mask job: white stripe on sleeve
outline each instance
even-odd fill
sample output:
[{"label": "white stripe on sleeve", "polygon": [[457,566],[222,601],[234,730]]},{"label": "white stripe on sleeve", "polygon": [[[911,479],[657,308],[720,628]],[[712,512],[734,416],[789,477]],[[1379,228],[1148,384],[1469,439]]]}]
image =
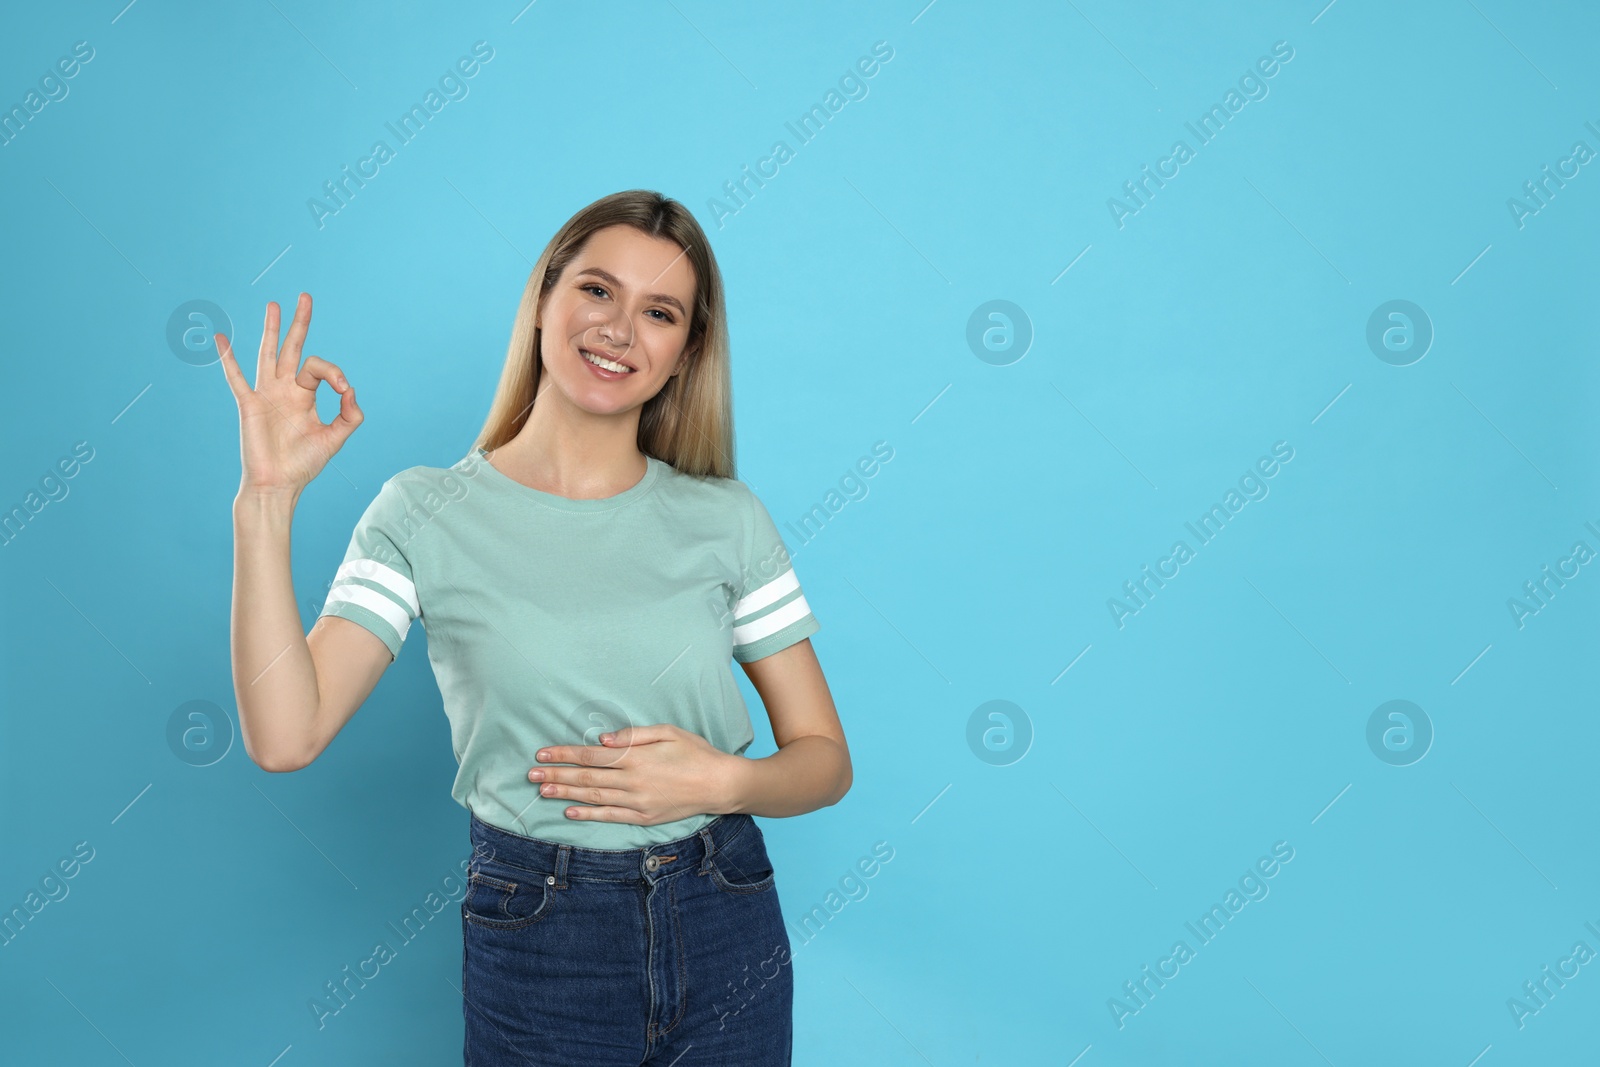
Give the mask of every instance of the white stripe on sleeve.
[{"label": "white stripe on sleeve", "polygon": [[810,612],[807,602],[802,594],[780,608],[754,621],[740,625],[735,625],[733,633],[733,642],[735,646],[748,645],[767,637],[806,617]]},{"label": "white stripe on sleeve", "polygon": [[795,571],[791,568],[759,588],[752,591],[737,603],[734,609],[734,618],[739,619],[758,611],[774,603],[799,587],[798,579]]},{"label": "white stripe on sleeve", "polygon": [[406,603],[413,618],[421,613],[414,584],[410,579],[384,564],[372,559],[356,559],[343,563],[338,569],[333,580],[334,584],[348,577],[358,577],[380,585]]},{"label": "white stripe on sleeve", "polygon": [[356,583],[347,583],[331,589],[325,601],[324,609],[338,602],[347,602],[371,611],[393,627],[402,642],[412,621],[404,609],[378,591]]}]

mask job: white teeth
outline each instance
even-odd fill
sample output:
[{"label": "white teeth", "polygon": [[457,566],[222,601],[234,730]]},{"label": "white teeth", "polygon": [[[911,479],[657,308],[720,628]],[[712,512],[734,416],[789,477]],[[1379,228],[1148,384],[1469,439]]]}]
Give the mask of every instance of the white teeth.
[{"label": "white teeth", "polygon": [[615,373],[631,373],[631,369],[622,364],[607,360],[585,350],[580,350],[580,353],[586,361]]}]

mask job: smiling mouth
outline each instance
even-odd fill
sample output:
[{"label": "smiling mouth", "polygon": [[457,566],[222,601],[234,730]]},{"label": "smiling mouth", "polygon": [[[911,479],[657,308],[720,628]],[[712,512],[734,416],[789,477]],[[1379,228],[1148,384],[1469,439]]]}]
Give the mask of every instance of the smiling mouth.
[{"label": "smiling mouth", "polygon": [[598,355],[586,349],[580,348],[579,351],[582,358],[587,362],[602,369],[619,374],[633,373],[636,369],[624,364]]}]

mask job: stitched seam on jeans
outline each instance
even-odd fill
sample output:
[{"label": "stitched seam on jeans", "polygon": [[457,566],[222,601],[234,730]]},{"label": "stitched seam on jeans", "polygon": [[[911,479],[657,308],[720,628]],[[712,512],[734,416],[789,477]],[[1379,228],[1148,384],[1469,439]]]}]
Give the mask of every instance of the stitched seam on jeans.
[{"label": "stitched seam on jeans", "polygon": [[650,888],[645,888],[640,891],[646,919],[646,940],[645,963],[650,994],[649,1001],[650,1006],[646,1029],[646,1042],[647,1050],[653,1051],[653,1047],[661,1032],[657,1028],[654,1018],[657,1000],[657,990],[654,964],[651,949],[654,945],[654,916],[650,907]]},{"label": "stitched seam on jeans", "polygon": [[679,1003],[677,1013],[669,1023],[659,1031],[663,1035],[672,1030],[683,1018],[688,999],[687,982],[682,934],[682,924],[677,913],[676,882],[669,886],[669,911],[673,917],[674,940],[677,947],[677,959],[679,979]]},{"label": "stitched seam on jeans", "polygon": [[[759,882],[747,884],[736,884],[729,882],[719,865],[718,858],[726,849],[719,848],[717,854],[712,857],[711,875],[713,883],[719,888],[731,893],[741,893],[750,894],[762,892],[771,887],[775,877],[775,871]],[[737,831],[735,837],[730,839],[725,845],[732,842],[738,835]],[[763,845],[762,851],[766,852]]]},{"label": "stitched seam on jeans", "polygon": [[569,874],[567,884],[587,882],[600,883],[612,885],[632,885],[641,881],[638,875],[627,875],[614,878],[594,875],[573,877]]},{"label": "stitched seam on jeans", "polygon": [[546,896],[538,915],[533,918],[505,920],[484,919],[470,913],[465,913],[463,917],[466,921],[487,929],[507,931],[519,930],[544,921],[554,911],[555,901],[547,890]]},{"label": "stitched seam on jeans", "polygon": [[[464,1024],[467,1028],[463,1038],[463,1061],[464,1067],[470,1067],[470,1019],[465,1015],[470,1008],[470,1001],[468,995],[468,976],[470,972],[468,955],[469,949],[469,940],[463,928],[462,947],[462,996],[463,1002]],[[465,896],[462,905],[463,924],[465,922]]]},{"label": "stitched seam on jeans", "polygon": [[486,856],[479,854],[479,867],[486,864],[495,865],[534,876],[542,881],[544,877],[553,872],[539,870],[523,866],[500,857],[491,853]]},{"label": "stitched seam on jeans", "polygon": [[736,884],[728,882],[719,870],[713,866],[711,874],[714,883],[726,892],[738,894],[751,894],[765,891],[770,888],[775,879],[775,872],[757,883],[746,884]]},{"label": "stitched seam on jeans", "polygon": [[539,888],[543,890],[543,896],[534,916],[525,918],[511,915],[508,906],[517,889],[516,884],[503,881],[479,874],[468,879],[485,880],[496,883],[495,888],[506,890],[499,903],[499,910],[505,913],[506,918],[498,919],[480,916],[470,912],[466,907],[466,900],[470,898],[470,887],[467,897],[463,899],[463,919],[485,928],[503,930],[518,930],[542,921],[553,911],[556,901],[552,888],[548,884],[538,883]]},{"label": "stitched seam on jeans", "polygon": [[469,881],[487,885],[513,893],[517,888],[517,883],[496,878],[478,871],[474,871],[469,876]]},{"label": "stitched seam on jeans", "polygon": [[[469,877],[469,883],[480,885],[499,891],[499,895],[496,909],[504,915],[503,919],[491,920],[497,922],[515,922],[519,918],[510,913],[508,905],[517,892],[517,883],[502,880],[474,871]],[[470,885],[467,899],[471,897]],[[483,921],[491,921],[485,916]]]}]

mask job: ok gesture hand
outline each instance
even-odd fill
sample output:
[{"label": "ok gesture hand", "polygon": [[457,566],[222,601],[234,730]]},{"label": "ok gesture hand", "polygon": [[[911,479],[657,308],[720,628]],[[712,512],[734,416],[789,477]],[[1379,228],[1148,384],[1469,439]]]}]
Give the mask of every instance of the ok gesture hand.
[{"label": "ok gesture hand", "polygon": [[[254,390],[247,384],[225,335],[214,334],[224,374],[239,407],[243,475],[240,491],[285,493],[294,498],[322,469],[364,418],[341,368],[313,354],[300,366],[300,356],[311,318],[311,297],[301,292],[292,323],[279,351],[280,310],[276,302],[268,302],[256,369]],[[314,406],[319,381],[327,381],[341,397],[339,414],[330,424],[322,424]]]}]

